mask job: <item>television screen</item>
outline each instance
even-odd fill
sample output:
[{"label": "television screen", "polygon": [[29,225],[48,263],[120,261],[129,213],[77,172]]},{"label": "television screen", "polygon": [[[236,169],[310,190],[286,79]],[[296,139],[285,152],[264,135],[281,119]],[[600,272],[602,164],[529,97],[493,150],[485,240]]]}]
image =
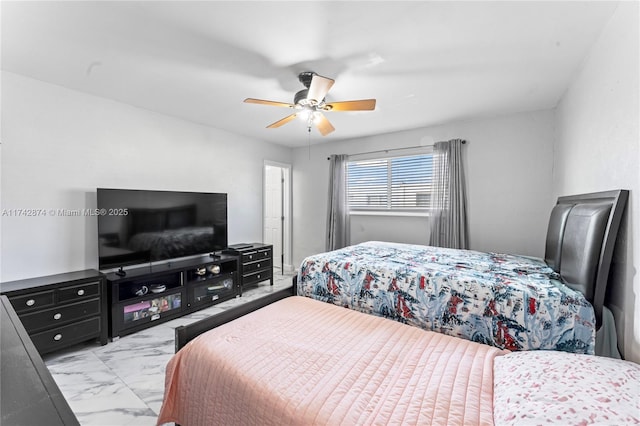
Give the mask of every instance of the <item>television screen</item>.
[{"label": "television screen", "polygon": [[133,190],[97,188],[98,223],[99,269],[107,269],[143,263],[159,261],[215,252],[227,248],[227,193],[208,193],[165,191]]}]

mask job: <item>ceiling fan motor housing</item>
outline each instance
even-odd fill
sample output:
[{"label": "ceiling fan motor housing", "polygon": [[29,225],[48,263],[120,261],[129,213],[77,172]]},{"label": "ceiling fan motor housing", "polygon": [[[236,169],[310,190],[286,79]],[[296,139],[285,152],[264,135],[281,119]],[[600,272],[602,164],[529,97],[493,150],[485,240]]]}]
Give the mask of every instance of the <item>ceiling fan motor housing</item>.
[{"label": "ceiling fan motor housing", "polygon": [[308,89],[304,89],[297,92],[294,97],[294,104],[297,105],[301,105],[306,104],[307,97],[308,93]]},{"label": "ceiling fan motor housing", "polygon": [[304,71],[306,72],[301,72],[298,77],[300,82],[308,89],[310,86],[313,76],[317,74],[316,73],[311,71]]}]

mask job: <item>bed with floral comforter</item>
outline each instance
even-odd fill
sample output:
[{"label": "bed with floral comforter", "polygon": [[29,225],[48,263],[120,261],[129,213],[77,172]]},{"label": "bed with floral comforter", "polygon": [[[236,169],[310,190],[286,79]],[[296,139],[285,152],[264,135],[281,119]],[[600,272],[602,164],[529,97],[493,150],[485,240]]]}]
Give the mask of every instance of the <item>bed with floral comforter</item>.
[{"label": "bed with floral comforter", "polygon": [[559,275],[540,260],[522,256],[393,243],[368,242],[308,257],[302,262],[297,279],[297,294],[351,309],[392,319],[414,326],[514,351],[546,349],[593,355],[595,344],[595,315],[592,306],[580,292],[571,289],[563,284]]}]

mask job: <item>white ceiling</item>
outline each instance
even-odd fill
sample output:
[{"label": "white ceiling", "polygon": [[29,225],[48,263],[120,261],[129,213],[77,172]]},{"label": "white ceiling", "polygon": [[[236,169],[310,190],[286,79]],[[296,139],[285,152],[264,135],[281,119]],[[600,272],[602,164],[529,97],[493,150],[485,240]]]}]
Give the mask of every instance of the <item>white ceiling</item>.
[{"label": "white ceiling", "polygon": [[314,128],[311,143],[351,138],[439,124],[450,121],[555,107],[615,8],[617,2],[573,1],[566,2],[536,1],[461,2],[411,1],[308,1],[286,2],[262,1],[197,1],[57,2],[2,1],[0,12],[2,17],[2,69],[66,87],[261,140],[294,147],[308,144],[306,124],[297,120],[275,130],[264,127],[290,113],[288,109],[242,103],[246,96],[292,103],[294,93],[304,87],[297,79],[298,72],[310,70],[337,80],[326,101],[377,98],[375,112],[326,112],[336,131],[324,138]]}]

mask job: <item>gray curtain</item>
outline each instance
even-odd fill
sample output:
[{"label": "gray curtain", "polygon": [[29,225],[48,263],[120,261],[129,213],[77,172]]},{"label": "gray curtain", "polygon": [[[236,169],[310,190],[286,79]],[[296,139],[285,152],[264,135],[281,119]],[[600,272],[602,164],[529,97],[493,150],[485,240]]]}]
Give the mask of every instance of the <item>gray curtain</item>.
[{"label": "gray curtain", "polygon": [[446,142],[439,142],[434,145],[434,187],[432,193],[432,207],[430,237],[429,245],[460,249],[468,249],[468,236],[466,210],[466,188],[462,159],[462,146],[465,142],[457,138]]},{"label": "gray curtain", "polygon": [[347,202],[346,185],[346,166],[348,155],[330,155],[330,174],[327,225],[326,246],[327,251],[335,250],[349,245],[350,239],[350,221]]}]

